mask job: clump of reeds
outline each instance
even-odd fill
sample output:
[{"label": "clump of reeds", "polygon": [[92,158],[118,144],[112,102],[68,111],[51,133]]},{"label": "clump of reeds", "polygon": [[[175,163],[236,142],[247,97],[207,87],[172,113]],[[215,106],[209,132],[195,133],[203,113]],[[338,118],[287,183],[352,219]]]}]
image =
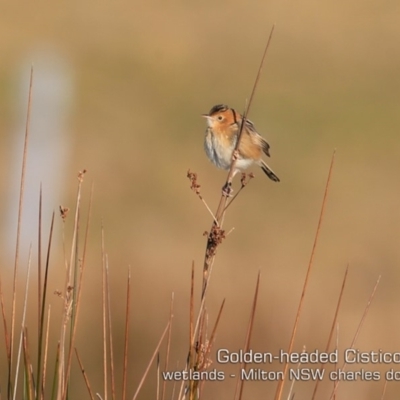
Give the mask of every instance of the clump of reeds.
[{"label": "clump of reeds", "polygon": [[[162,373],[170,369],[170,359],[174,298],[172,294],[169,315],[163,330],[134,393],[128,396],[127,381],[129,366],[128,352],[130,334],[129,330],[131,314],[131,270],[127,271],[125,309],[125,325],[123,349],[122,384],[118,390],[115,363],[108,259],[104,243],[104,233],[102,228],[102,274],[103,278],[102,293],[102,312],[103,360],[102,371],[86,371],[75,341],[78,328],[86,259],[92,201],[90,197],[83,237],[83,246],[79,245],[82,208],[81,201],[82,187],[86,170],[79,171],[76,203],[73,210],[60,206],[60,217],[64,223],[69,218],[74,219],[70,254],[66,261],[64,288],[57,293],[63,303],[54,367],[49,369],[49,335],[52,316],[48,300],[48,280],[55,214],[53,213],[47,244],[46,257],[43,265],[41,257],[43,244],[42,219],[42,194],[40,190],[38,229],[38,266],[37,270],[38,294],[36,309],[38,317],[36,330],[26,325],[26,316],[29,306],[27,302],[31,260],[29,256],[26,288],[23,294],[17,293],[17,282],[19,274],[19,265],[21,217],[23,208],[26,161],[28,146],[33,73],[32,68],[31,75],[21,181],[14,270],[12,286],[11,312],[8,311],[1,287],[3,283],[0,278],[0,296],[7,362],[7,380],[1,395],[8,399],[59,399],[76,398],[70,386],[72,359],[75,356],[87,388],[89,399],[128,398],[137,399],[152,365],[156,364],[157,375],[155,393],[156,400],[167,398],[167,384],[173,385],[171,398],[192,400],[203,398],[205,380],[191,379],[182,381],[179,388],[164,379],[161,383]],[[225,301],[223,300],[212,328],[208,329],[208,314],[205,306],[212,272],[218,249],[228,235],[222,226],[228,209],[252,178],[253,174],[242,174],[240,188],[232,199],[223,190],[215,215],[201,195],[200,186],[196,173],[188,171],[191,188],[205,205],[211,216],[211,228],[205,235],[207,239],[202,274],[199,309],[195,311],[195,267],[193,262],[191,273],[190,286],[188,353],[183,370],[201,372],[207,370],[211,364],[211,353]],[[307,289],[326,205],[334,159],[333,155],[329,171],[317,229],[290,340],[286,352],[292,352]],[[231,184],[241,132],[252,102],[273,31],[272,28],[262,59],[251,95],[243,116],[242,125],[225,185]],[[243,349],[246,353],[250,349],[261,277],[258,273]],[[347,275],[346,269],[325,351],[331,349]],[[287,375],[288,363],[282,366],[284,378],[277,384],[274,400],[282,400]],[[354,346],[377,286],[377,281],[350,347]],[[242,399],[245,381],[238,376],[233,400]],[[102,375],[103,387],[95,391],[90,382],[90,373]],[[22,321],[16,321],[16,302],[18,296],[24,297]],[[29,341],[29,332],[37,331],[37,342]],[[166,341],[166,352],[161,363],[160,347]],[[335,382],[331,396],[333,400],[339,382]],[[315,385],[311,399],[315,399],[319,381]],[[246,370],[248,364],[242,363],[239,368]],[[291,387],[287,398],[294,398]]]}]

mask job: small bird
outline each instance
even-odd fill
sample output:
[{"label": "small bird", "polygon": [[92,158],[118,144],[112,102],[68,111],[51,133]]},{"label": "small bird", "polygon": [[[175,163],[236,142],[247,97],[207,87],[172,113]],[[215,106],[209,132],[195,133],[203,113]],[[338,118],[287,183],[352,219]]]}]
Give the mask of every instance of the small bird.
[{"label": "small bird", "polygon": [[[207,119],[208,126],[205,135],[204,145],[205,151],[209,159],[219,168],[227,170],[231,167],[232,155],[235,148],[239,134],[242,121],[242,116],[238,112],[224,104],[220,104],[211,108],[210,113],[201,115]],[[238,150],[238,157],[236,161],[233,176],[238,172],[244,170],[254,163],[258,165],[269,178],[275,182],[281,181],[268,165],[262,159],[262,153],[270,157],[268,142],[257,132],[252,122],[246,119],[243,129]]]}]

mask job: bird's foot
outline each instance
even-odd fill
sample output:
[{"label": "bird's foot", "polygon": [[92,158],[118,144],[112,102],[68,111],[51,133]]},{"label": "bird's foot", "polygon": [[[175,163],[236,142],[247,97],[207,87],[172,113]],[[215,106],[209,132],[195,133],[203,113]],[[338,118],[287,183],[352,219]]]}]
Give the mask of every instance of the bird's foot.
[{"label": "bird's foot", "polygon": [[223,196],[228,197],[232,197],[233,190],[232,188],[232,184],[227,182],[224,186],[223,185],[222,192]]}]

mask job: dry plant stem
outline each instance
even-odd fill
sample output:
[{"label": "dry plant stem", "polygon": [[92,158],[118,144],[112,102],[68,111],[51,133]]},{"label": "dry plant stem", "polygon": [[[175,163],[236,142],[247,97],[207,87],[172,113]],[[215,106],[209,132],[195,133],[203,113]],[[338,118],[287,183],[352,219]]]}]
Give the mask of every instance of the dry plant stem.
[{"label": "dry plant stem", "polygon": [[[201,296],[201,302],[194,331],[191,340],[191,348],[189,352],[189,359],[187,363],[187,367],[191,368],[196,365],[195,357],[193,353],[194,340],[192,338],[197,337],[197,342],[200,347],[203,343],[203,335],[201,319],[205,317],[205,301],[208,285],[212,272],[212,268],[215,258],[217,248],[224,238],[224,232],[222,228],[228,196],[223,192],[221,196],[218,208],[216,213],[208,236],[203,267],[203,280]],[[274,25],[270,33],[260,64],[252,90],[251,95],[243,116],[236,145],[232,155],[232,161],[225,185],[227,187],[232,184],[233,175],[238,154],[238,150],[244,126],[258,83],[274,30]],[[189,395],[194,396],[194,387],[190,385],[191,390]],[[183,386],[182,384],[179,396],[181,398]]]},{"label": "dry plant stem", "polygon": [[28,337],[27,328],[23,328],[22,333],[23,331],[23,342],[24,356],[25,366],[26,386],[28,395],[28,399],[33,400],[34,398],[34,392],[32,370],[29,354],[29,348]]},{"label": "dry plant stem", "polygon": [[[362,326],[368,313],[371,304],[374,297],[380,281],[381,277],[382,276],[379,276],[374,287],[372,292],[370,296],[359,324],[351,344],[349,348],[352,349],[354,348],[356,342],[361,331]],[[330,399],[331,400],[333,399],[335,395],[340,381],[335,381],[333,390]],[[341,368],[342,371],[344,371],[347,364],[348,363],[344,362]]]},{"label": "dry plant stem", "polygon": [[[215,258],[216,248],[212,238],[212,236],[216,226],[221,227],[225,212],[226,205],[228,197],[223,193],[221,196],[218,208],[208,237],[204,263],[203,272],[203,280],[202,299],[205,295],[209,279],[209,272],[211,269]],[[235,166],[239,147],[244,125],[255,94],[266,56],[272,37],[275,25],[273,25],[266,45],[264,51],[261,61],[247,106],[244,112],[235,148],[232,154],[232,161],[225,185],[227,187],[232,184],[233,174],[235,170]]]},{"label": "dry plant stem", "polygon": [[[198,315],[197,324],[194,333],[194,337],[197,336],[197,340],[190,348],[185,370],[199,370],[199,354],[201,350],[201,346],[205,341],[206,330],[205,325],[206,325],[207,313],[205,308],[202,313]],[[197,391],[197,381],[190,381],[185,391],[189,393],[189,399],[192,400],[195,398]],[[181,386],[178,398],[180,399],[182,395],[185,384],[185,381],[182,380]]]},{"label": "dry plant stem", "polygon": [[388,382],[386,379],[385,381],[382,393],[381,398],[380,400],[384,400],[385,395],[387,387]]},{"label": "dry plant stem", "polygon": [[[197,358],[195,365],[195,370],[197,371],[206,370],[210,352],[215,340],[216,333],[225,303],[225,299],[223,299],[222,303],[219,310],[216,321],[213,328],[211,335],[208,342],[201,337],[199,339],[199,344],[207,342],[207,344],[204,350],[200,349],[197,350],[197,354],[198,353],[202,352],[202,356]],[[190,394],[190,399],[195,398],[196,393],[199,392],[199,399],[201,396],[201,394],[205,381],[191,381],[189,386]],[[194,360],[193,351],[195,348],[194,343],[191,347],[192,352],[191,356]],[[206,319],[205,314],[207,313],[203,313],[202,326]],[[206,334],[207,329],[203,328],[200,332]],[[191,370],[194,366],[189,366]]]},{"label": "dry plant stem", "polygon": [[[89,202],[88,211],[88,216],[86,225],[82,259],[78,282],[78,286],[74,288],[74,293],[77,293],[76,296],[74,311],[74,317],[71,335],[70,340],[70,346],[66,366],[66,370],[65,377],[67,382],[69,382],[70,371],[71,369],[72,357],[75,340],[78,321],[80,308],[80,302],[82,291],[82,287],[83,279],[86,263],[86,259],[88,239],[89,230],[91,215],[91,211],[93,199],[93,185],[92,183]],[[66,399],[67,391],[64,390],[63,399]],[[46,277],[47,275],[47,265],[46,267]]]},{"label": "dry plant stem", "polygon": [[[337,324],[336,331],[336,350],[340,349],[339,348],[339,324]],[[338,370],[338,361],[336,361],[335,364],[335,372],[339,371]],[[334,399],[336,399],[336,393],[334,396]],[[335,382],[334,381],[333,384],[333,388],[335,384]]]},{"label": "dry plant stem", "polygon": [[131,278],[131,271],[130,266],[128,267],[127,288],[126,304],[125,323],[125,329],[124,350],[123,371],[122,394],[122,400],[126,400],[126,388],[127,376],[128,354],[129,333],[130,311],[130,300]]},{"label": "dry plant stem", "polygon": [[[71,312],[69,316],[70,324],[69,349],[68,354],[71,354],[73,346],[72,339],[73,341],[73,332],[75,328],[75,318],[76,296],[77,290],[78,268],[78,239],[79,229],[81,196],[83,179],[86,173],[86,169],[84,169],[78,173],[78,188],[75,211],[74,222],[74,227],[72,239],[70,261],[67,270],[67,274],[68,278],[66,282],[66,290],[70,289],[70,294]],[[62,351],[62,359],[64,366],[64,380],[66,383],[64,387],[63,395],[62,399],[66,399],[68,389],[69,379],[66,379],[68,373],[65,364],[65,345]],[[68,360],[71,360],[70,356]]]},{"label": "dry plant stem", "polygon": [[[294,378],[291,383],[289,392],[288,397],[288,399],[292,398],[293,400],[295,393],[293,391],[296,380]],[[297,369],[300,369],[301,365],[301,363],[300,361],[297,365]],[[304,345],[303,347],[303,352],[307,351],[306,350],[306,348]]]},{"label": "dry plant stem", "polygon": [[169,320],[166,327],[165,328],[155,349],[147,367],[141,379],[137,389],[133,397],[133,400],[137,398],[147,376],[151,366],[155,358],[158,353],[163,340],[167,333],[170,325],[171,324],[171,320]]},{"label": "dry plant stem", "polygon": [[83,376],[85,381],[86,386],[88,390],[91,400],[95,400],[95,398],[90,386],[90,383],[85,370],[82,363],[77,350],[75,347],[75,351],[78,362]]},{"label": "dry plant stem", "polygon": [[[195,357],[195,344],[194,321],[194,261],[192,261],[191,278],[190,298],[189,315],[189,349],[187,363],[189,370],[194,369],[196,360]],[[190,389],[190,400],[192,400],[193,396],[193,387],[196,383],[194,381],[190,380],[188,385]],[[182,381],[181,392],[183,388],[183,383]]]},{"label": "dry plant stem", "polygon": [[74,224],[73,237],[71,247],[70,261],[68,267],[68,281],[66,284],[66,288],[72,284],[72,265],[74,265],[74,259],[76,255],[76,244],[78,232],[79,220],[79,214],[81,197],[81,193],[83,180],[86,170],[84,169],[78,173],[78,187],[76,204],[74,220]]},{"label": "dry plant stem", "polygon": [[[74,225],[74,231],[75,235],[74,242],[74,247],[71,247],[71,258],[69,271],[70,275],[70,287],[72,288],[71,293],[71,310],[69,330],[69,342],[67,360],[64,373],[64,379],[66,383],[64,389],[63,396],[63,400],[68,397],[69,383],[68,361],[69,363],[71,361],[73,344],[73,333],[75,328],[76,318],[75,310],[77,305],[76,299],[77,295],[77,286],[79,262],[79,244],[80,222],[80,201],[76,209]],[[83,181],[83,177],[87,170],[84,170],[78,174],[78,180],[81,184]]]},{"label": "dry plant stem", "polygon": [[[287,353],[291,353],[292,351],[300,317],[309,280],[313,264],[316,249],[319,237],[326,206],[328,194],[334,163],[336,150],[334,150],[331,160],[330,166],[329,170],[323,199],[318,223],[314,241],[309,262],[304,283],[302,292],[298,307],[290,341],[288,348]],[[286,377],[288,368],[288,363],[285,363],[283,373],[283,379],[279,382],[275,396],[275,400],[280,400],[281,398]]]},{"label": "dry plant stem", "polygon": [[[197,338],[197,343],[200,344],[202,343],[202,328],[206,312],[205,307],[205,293],[203,291],[199,311],[197,316],[196,323],[192,337],[193,337],[193,341],[189,350],[188,359],[186,365],[186,371],[188,367],[188,365],[190,369],[195,361],[192,352],[195,342],[194,338],[198,337]],[[180,399],[181,397],[184,384],[184,380],[182,382],[178,398]],[[209,280],[211,275],[212,270],[209,270],[210,274],[207,276]],[[193,286],[195,284],[192,282]]]},{"label": "dry plant stem", "polygon": [[206,350],[204,354],[204,359],[206,360],[211,351],[211,349],[213,345],[215,340],[216,332],[222,313],[225,303],[225,299],[223,299],[222,303],[219,310],[216,321],[209,340]]},{"label": "dry plant stem", "polygon": [[205,206],[208,211],[212,217],[215,224],[219,225],[218,221],[214,215],[211,209],[201,195],[200,197],[199,195],[200,199]]},{"label": "dry plant stem", "polygon": [[[2,282],[0,278],[0,298],[2,314],[3,323],[5,340],[5,343],[7,358],[10,354],[10,340],[8,332],[6,314],[5,312],[4,299],[2,288]],[[10,363],[9,357],[8,360],[8,366]]]},{"label": "dry plant stem", "polygon": [[69,320],[70,321],[73,304],[73,297],[70,292],[76,289],[72,285],[72,265],[74,265],[74,259],[76,247],[76,241],[78,228],[79,214],[83,177],[87,170],[83,170],[78,173],[78,186],[74,220],[73,236],[72,240],[71,249],[70,261],[67,265],[65,283],[63,295],[64,295],[64,308],[62,318],[62,323],[60,337],[60,351],[58,369],[58,376],[57,399],[66,399],[67,384],[65,372],[65,357],[66,335],[66,331]]},{"label": "dry plant stem", "polygon": [[112,331],[111,308],[110,290],[109,279],[109,272],[108,255],[106,258],[106,281],[107,303],[108,326],[109,334],[109,339],[110,359],[110,363],[111,385],[111,399],[115,400],[115,371],[114,364],[113,341]]},{"label": "dry plant stem", "polygon": [[157,357],[157,373],[156,377],[157,381],[156,388],[156,400],[159,400],[160,398],[160,356],[158,352]]},{"label": "dry plant stem", "polygon": [[[169,398],[174,399],[175,396],[176,384],[177,381],[174,381],[173,384],[171,396],[171,397]],[[177,371],[179,368],[179,362],[177,362],[176,369]],[[180,399],[180,394],[178,397],[178,400]]]},{"label": "dry plant stem", "polygon": [[[250,349],[250,342],[254,323],[259,289],[260,279],[260,270],[257,277],[256,286],[252,305],[251,314],[249,321],[244,347],[244,352],[248,352]],[[237,379],[235,391],[234,399],[238,398],[238,400],[242,399],[244,384],[245,380],[240,379],[240,373]],[[241,365],[241,370],[246,369],[247,363],[243,362]]]},{"label": "dry plant stem", "polygon": [[[43,337],[44,317],[44,313],[46,301],[47,293],[48,276],[50,256],[51,247],[53,234],[54,222],[55,213],[53,211],[50,229],[48,246],[47,253],[45,269],[44,283],[43,288],[43,294],[40,300],[41,309],[39,313],[40,315],[40,320],[38,342],[37,379],[36,380],[38,387],[40,393],[41,387],[40,380],[41,382],[41,369],[42,353]],[[38,398],[41,396],[39,394]]]},{"label": "dry plant stem", "polygon": [[68,269],[67,254],[66,246],[65,229],[65,219],[63,219],[62,239],[63,247],[63,251],[65,267],[65,271],[69,270]]},{"label": "dry plant stem", "polygon": [[[76,232],[75,245],[73,259],[73,264],[71,264],[70,272],[71,276],[70,286],[73,290],[71,292],[72,297],[71,300],[73,306],[71,310],[69,336],[69,348],[68,353],[70,353],[72,348],[72,335],[75,323],[75,311],[76,305],[77,285],[77,281],[79,274],[78,270],[79,264],[79,244],[80,222],[80,207],[79,207],[76,218],[76,224],[75,228]],[[69,384],[68,379],[64,380],[68,383],[66,386],[68,391]]]},{"label": "dry plant stem", "polygon": [[[202,322],[204,317],[204,309],[205,297],[203,297],[201,303],[199,312],[196,320],[196,324],[193,330],[194,314],[194,261],[192,261],[191,282],[190,298],[189,325],[189,350],[186,364],[185,371],[193,369],[196,363],[195,354],[195,345],[196,337],[198,336],[197,343],[201,343],[201,332],[199,331],[199,327],[202,326]],[[185,382],[182,381],[178,398],[181,398]],[[193,388],[194,382],[190,380],[189,384],[189,388]],[[193,393],[193,391],[190,392]]]},{"label": "dry plant stem", "polygon": [[19,257],[20,237],[22,214],[24,195],[25,181],[27,156],[27,152],[29,139],[31,114],[32,93],[33,79],[33,66],[31,66],[29,88],[27,113],[26,122],[24,144],[22,166],[20,186],[20,191],[18,212],[17,231],[15,254],[12,301],[11,324],[10,342],[8,358],[8,398],[11,398],[12,386],[12,382],[11,378],[13,366],[13,359],[14,337],[15,324],[16,302],[16,289]]},{"label": "dry plant stem", "polygon": [[194,323],[193,325],[194,319],[194,260],[192,263],[191,280],[190,298],[190,302],[189,329],[189,361],[190,363],[189,368],[193,367],[194,358],[194,354],[193,353],[195,340],[194,327]]},{"label": "dry plant stem", "polygon": [[201,380],[203,381],[200,381],[199,386],[199,399],[201,399],[203,394],[205,383],[206,385],[206,381],[205,380]]},{"label": "dry plant stem", "polygon": [[57,386],[58,381],[57,379],[59,367],[60,355],[60,341],[58,341],[56,356],[54,371],[53,377],[52,390],[51,398],[54,399],[56,398],[56,393],[58,389],[58,384]]},{"label": "dry plant stem", "polygon": [[[171,322],[171,323],[168,330],[167,339],[166,357],[165,360],[164,371],[168,371],[169,364],[169,360],[171,344],[171,337],[172,325],[173,313],[174,297],[174,293],[171,294],[170,310],[170,314],[169,318]],[[164,380],[163,383],[162,391],[162,395],[161,399],[163,400],[165,399],[166,389],[166,380]]]},{"label": "dry plant stem", "polygon": [[36,381],[38,388],[39,393],[38,398],[40,398],[40,386],[41,360],[41,341],[43,328],[42,319],[42,292],[42,278],[41,273],[42,265],[41,267],[42,229],[42,185],[40,182],[39,203],[39,208],[38,231],[38,346],[37,369],[37,374]]},{"label": "dry plant stem", "polygon": [[48,350],[49,330],[50,319],[51,311],[51,307],[49,304],[46,332],[45,346],[43,364],[42,376],[42,380],[40,383],[40,397],[38,397],[42,400],[44,400],[44,395],[46,380],[47,360]]},{"label": "dry plant stem", "polygon": [[[230,201],[229,201],[224,210],[224,214],[231,204],[233,203],[240,193],[244,188],[250,181],[250,180],[254,178],[254,174],[253,173],[245,174],[247,173],[242,173],[241,184],[241,186],[237,192]],[[230,233],[229,231],[228,235]]]},{"label": "dry plant stem", "polygon": [[[41,284],[42,280],[41,273],[41,255],[42,223],[42,184],[40,184],[39,205],[39,209],[38,232],[38,335],[39,341],[41,334],[41,316],[42,308],[41,304],[42,296],[41,291],[42,289]],[[40,341],[39,342],[38,349],[40,346]],[[37,379],[36,382],[40,382]]]},{"label": "dry plant stem", "polygon": [[203,198],[200,192],[200,187],[202,186],[198,184],[197,179],[197,174],[193,172],[190,171],[190,168],[187,173],[187,176],[191,182],[191,188],[202,202],[212,217],[215,223],[218,225],[218,222],[215,217],[210,208],[206,202]]},{"label": "dry plant stem", "polygon": [[[329,351],[330,346],[335,330],[337,322],[338,315],[342,299],[344,292],[345,285],[347,280],[348,271],[348,267],[347,265],[345,272],[345,273],[342,284],[337,305],[335,312],[334,318],[332,322],[331,329],[327,343],[325,350],[326,353],[330,352]],[[311,400],[314,400],[316,395],[317,391],[320,381],[318,380],[317,379],[314,389],[313,395]],[[323,364],[321,363],[319,368],[323,368]]]},{"label": "dry plant stem", "polygon": [[108,377],[107,354],[107,320],[106,311],[107,313],[106,300],[106,257],[104,241],[104,227],[102,222],[101,230],[102,244],[102,269],[103,273],[102,286],[103,296],[102,300],[103,318],[103,374],[104,386],[103,390],[104,400],[107,400],[108,386]]},{"label": "dry plant stem", "polygon": [[[209,358],[210,352],[215,340],[216,333],[225,303],[225,299],[223,299],[222,303],[219,310],[217,318],[215,323],[209,340],[205,352],[204,350],[203,361],[204,359],[203,364],[206,363]],[[205,382],[206,381],[201,381],[200,384],[200,388],[199,393],[201,398],[201,396]],[[206,368],[206,365],[204,365],[200,364],[198,368],[200,371],[203,367]]]},{"label": "dry plant stem", "polygon": [[[193,341],[193,343],[190,347],[186,364],[185,371],[190,370],[198,370],[200,346],[205,341],[203,336],[205,331],[206,310],[204,309],[202,313],[198,315],[197,322],[194,332],[193,337],[194,339],[197,335],[197,341]],[[189,399],[193,400],[196,393],[197,387],[196,381],[190,380],[187,385],[185,381],[182,380],[180,389],[178,399],[182,399],[182,394],[186,385],[185,393],[189,393]]]},{"label": "dry plant stem", "polygon": [[23,332],[25,325],[27,305],[28,291],[30,275],[31,259],[32,247],[31,249],[31,245],[29,251],[28,264],[26,282],[25,288],[25,292],[23,310],[23,314],[21,324],[21,331],[19,348],[18,353],[16,369],[14,382],[14,386],[13,399],[15,400],[16,398],[16,393],[18,384],[19,368],[22,348],[23,336]]}]

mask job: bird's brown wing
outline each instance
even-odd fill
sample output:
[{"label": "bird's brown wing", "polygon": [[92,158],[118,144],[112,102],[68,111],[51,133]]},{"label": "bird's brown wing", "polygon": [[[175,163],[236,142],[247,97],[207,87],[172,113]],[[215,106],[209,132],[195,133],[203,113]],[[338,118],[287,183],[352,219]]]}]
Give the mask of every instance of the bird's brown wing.
[{"label": "bird's brown wing", "polygon": [[[245,158],[250,158],[256,160],[260,159],[263,151],[267,156],[270,156],[269,149],[270,147],[268,143],[257,131],[254,125],[251,121],[246,119],[244,130],[242,135],[239,149],[239,153]],[[236,140],[238,136],[240,129],[241,123],[241,119],[231,125],[231,129],[234,129],[235,134],[231,137],[235,138],[233,145],[236,145]]]},{"label": "bird's brown wing", "polygon": [[250,121],[246,119],[245,128],[246,126],[246,131],[250,137],[253,143],[260,147],[265,154],[269,157],[270,157],[270,155],[269,150],[270,146],[266,140],[259,134],[255,128],[254,124]]}]

